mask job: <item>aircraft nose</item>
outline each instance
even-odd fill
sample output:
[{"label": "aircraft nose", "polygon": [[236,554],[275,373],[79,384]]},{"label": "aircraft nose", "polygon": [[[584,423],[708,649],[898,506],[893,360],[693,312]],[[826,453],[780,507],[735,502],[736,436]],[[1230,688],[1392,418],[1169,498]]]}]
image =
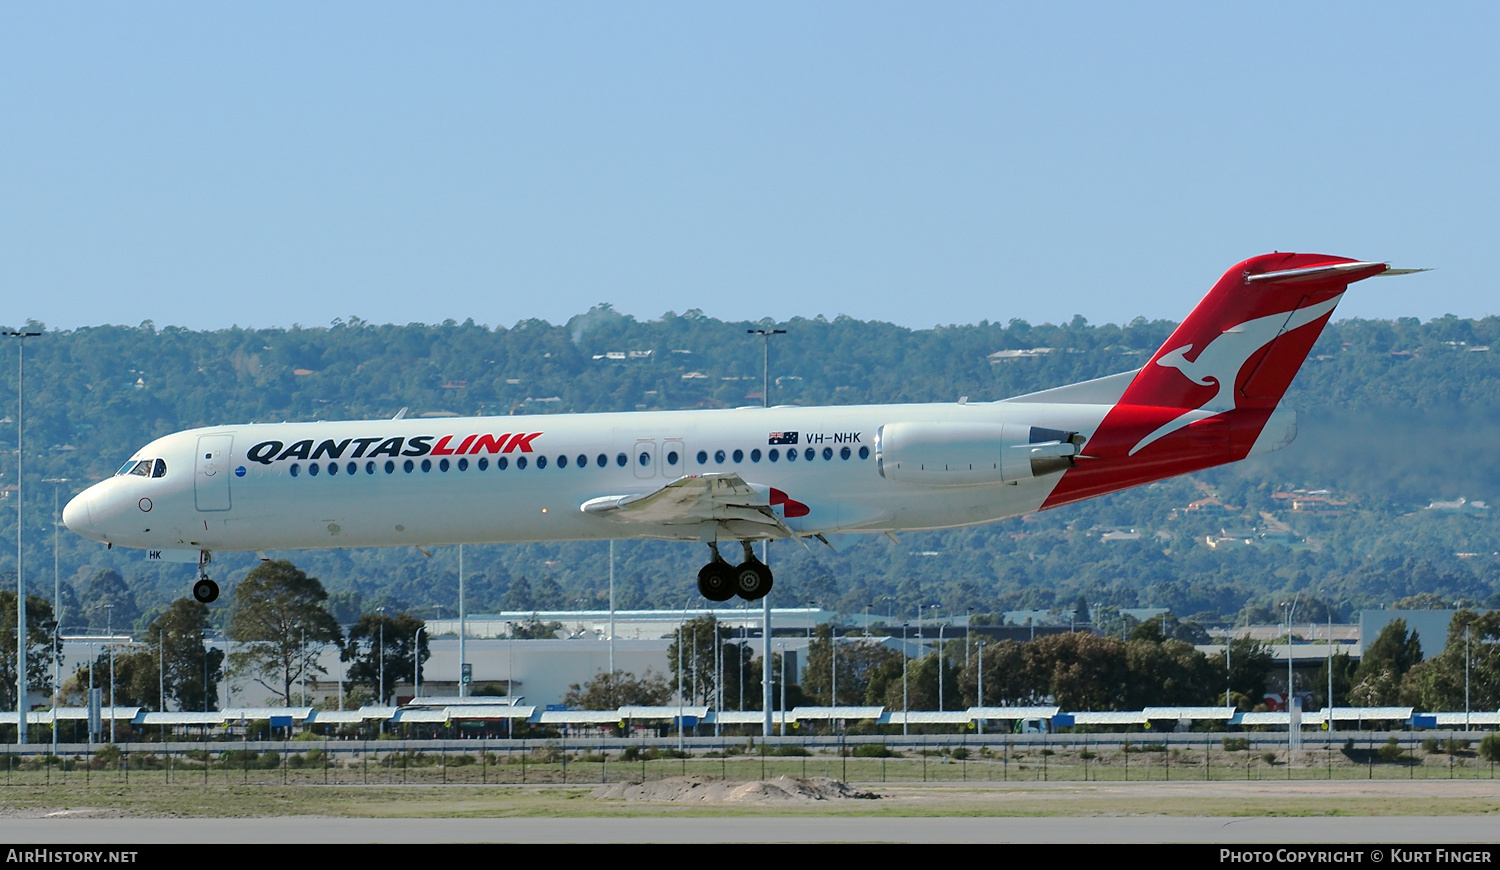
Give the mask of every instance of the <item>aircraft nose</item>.
[{"label": "aircraft nose", "polygon": [[72,531],[85,537],[94,538],[94,527],[90,505],[95,495],[93,487],[70,499],[64,508],[62,518],[65,526]]}]

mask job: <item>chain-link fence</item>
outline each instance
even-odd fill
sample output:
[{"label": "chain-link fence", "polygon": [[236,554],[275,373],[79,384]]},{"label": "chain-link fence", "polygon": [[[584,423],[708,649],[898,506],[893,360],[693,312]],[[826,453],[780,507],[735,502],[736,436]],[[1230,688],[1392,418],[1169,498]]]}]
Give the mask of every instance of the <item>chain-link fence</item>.
[{"label": "chain-link fence", "polygon": [[1480,734],[1469,732],[1363,732],[1305,737],[1300,746],[1288,748],[1286,734],[1046,735],[746,738],[686,737],[615,738],[582,736],[507,740],[363,740],[134,743],[60,746],[56,755],[14,745],[3,748],[4,785],[161,782],[190,786],[196,784],[594,784],[695,775],[737,780],[824,776],[859,783],[1301,780],[1364,779],[1494,779],[1495,757],[1480,749]]}]

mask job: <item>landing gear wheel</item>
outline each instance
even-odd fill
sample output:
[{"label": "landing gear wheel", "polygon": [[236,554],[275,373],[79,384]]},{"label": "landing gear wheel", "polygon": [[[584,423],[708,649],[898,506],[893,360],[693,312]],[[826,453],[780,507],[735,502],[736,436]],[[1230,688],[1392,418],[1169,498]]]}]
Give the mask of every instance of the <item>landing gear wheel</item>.
[{"label": "landing gear wheel", "polygon": [[770,592],[773,584],[772,571],[763,563],[753,557],[733,569],[734,585],[739,596],[743,599],[749,601],[759,600]]},{"label": "landing gear wheel", "polygon": [[202,577],[193,585],[193,596],[198,602],[206,604],[214,602],[219,597],[219,587],[215,582],[206,577]]},{"label": "landing gear wheel", "polygon": [[698,590],[703,597],[714,602],[722,602],[734,597],[736,592],[735,579],[735,568],[721,559],[716,559],[703,567],[698,574]]}]

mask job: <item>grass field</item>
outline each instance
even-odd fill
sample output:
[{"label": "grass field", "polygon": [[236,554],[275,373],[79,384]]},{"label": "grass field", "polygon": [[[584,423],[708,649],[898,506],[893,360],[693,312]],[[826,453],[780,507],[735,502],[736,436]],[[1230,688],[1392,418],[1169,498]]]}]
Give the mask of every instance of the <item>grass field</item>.
[{"label": "grass field", "polygon": [[[617,757],[565,755],[543,746],[526,755],[300,754],[214,758],[211,764],[138,752],[81,763],[8,765],[0,782],[0,817],[95,816],[438,818],[779,815],[938,816],[1272,816],[1487,815],[1500,812],[1500,788],[1493,765],[1463,754],[1412,754],[1393,761],[1337,750],[1308,750],[1287,766],[1283,754],[1224,751],[1220,748],[1093,754],[1078,750],[962,758],[914,755],[892,757],[788,756],[663,757],[623,761]],[[779,777],[836,777],[882,795],[880,800],[717,804],[600,800],[591,795],[597,783],[664,779],[686,775],[744,781]]]},{"label": "grass field", "polygon": [[1287,817],[1415,815],[1426,816],[1471,816],[1500,814],[1500,787],[1473,781],[1294,782],[1288,783],[1169,783],[905,785],[874,788],[881,800],[766,804],[693,804],[595,800],[589,787],[543,786],[339,786],[219,785],[193,789],[159,783],[99,786],[87,790],[61,786],[18,786],[0,792],[0,816],[253,817],[454,818],[771,815],[1001,817],[1082,816],[1236,816]]}]

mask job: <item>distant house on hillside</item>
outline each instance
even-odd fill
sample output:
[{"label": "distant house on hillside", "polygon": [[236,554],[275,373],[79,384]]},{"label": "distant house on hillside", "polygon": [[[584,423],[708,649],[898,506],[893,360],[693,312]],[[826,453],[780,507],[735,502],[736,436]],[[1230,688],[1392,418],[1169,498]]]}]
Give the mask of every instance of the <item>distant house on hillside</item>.
[{"label": "distant house on hillside", "polygon": [[1335,499],[1328,490],[1297,490],[1292,492],[1277,492],[1272,494],[1271,498],[1294,511],[1308,513],[1319,513],[1342,512],[1349,509],[1349,502],[1345,500]]},{"label": "distant house on hillside", "polygon": [[1429,510],[1460,510],[1468,503],[1465,497],[1460,496],[1457,500],[1449,501],[1434,500],[1424,509]]},{"label": "distant house on hillside", "polygon": [[1053,348],[1047,347],[1037,347],[1025,349],[1012,349],[1002,350],[989,354],[988,358],[991,363],[1010,362],[1020,360],[1037,358],[1053,352]]}]

